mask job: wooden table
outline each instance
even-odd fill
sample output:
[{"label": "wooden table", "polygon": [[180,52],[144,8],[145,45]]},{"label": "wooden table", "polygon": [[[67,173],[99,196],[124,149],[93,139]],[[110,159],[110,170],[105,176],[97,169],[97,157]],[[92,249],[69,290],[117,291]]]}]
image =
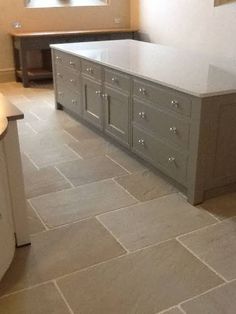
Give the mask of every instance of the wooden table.
[{"label": "wooden table", "polygon": [[[50,48],[50,44],[79,42],[88,41],[106,40],[129,39],[134,39],[137,33],[136,29],[124,29],[113,29],[91,30],[76,31],[52,32],[36,32],[20,33],[18,32],[10,34],[12,38],[13,50],[15,69],[15,75],[16,81],[22,81],[24,87],[29,87],[30,80],[35,80],[52,78],[52,69]],[[42,68],[33,67],[29,67],[27,57],[28,51],[37,50],[41,51],[42,57]]]}]

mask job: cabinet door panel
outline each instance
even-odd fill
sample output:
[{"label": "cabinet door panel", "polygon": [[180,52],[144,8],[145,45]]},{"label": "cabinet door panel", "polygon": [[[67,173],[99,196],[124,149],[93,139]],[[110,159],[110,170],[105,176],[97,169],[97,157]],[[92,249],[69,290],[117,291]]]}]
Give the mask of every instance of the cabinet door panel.
[{"label": "cabinet door panel", "polygon": [[116,90],[106,87],[105,90],[105,132],[109,134],[117,139],[128,146],[129,143],[129,96]]},{"label": "cabinet door panel", "polygon": [[83,117],[94,125],[99,128],[102,129],[103,125],[102,120],[102,86],[101,84],[83,77]]}]

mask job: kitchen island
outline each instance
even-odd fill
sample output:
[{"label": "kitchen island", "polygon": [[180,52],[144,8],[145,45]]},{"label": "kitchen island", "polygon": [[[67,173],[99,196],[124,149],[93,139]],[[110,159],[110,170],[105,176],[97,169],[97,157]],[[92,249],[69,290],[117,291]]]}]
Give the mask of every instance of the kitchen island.
[{"label": "kitchen island", "polygon": [[58,109],[64,109],[76,117],[92,125],[157,168],[184,189],[190,203],[199,204],[205,199],[223,193],[236,190],[236,64],[235,60],[206,56],[174,48],[131,40],[97,42],[51,45],[52,50],[56,105]]}]

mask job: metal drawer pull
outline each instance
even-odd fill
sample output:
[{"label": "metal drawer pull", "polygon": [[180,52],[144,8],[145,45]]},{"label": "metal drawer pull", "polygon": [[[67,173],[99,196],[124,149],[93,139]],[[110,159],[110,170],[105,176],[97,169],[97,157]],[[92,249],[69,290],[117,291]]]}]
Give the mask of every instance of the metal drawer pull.
[{"label": "metal drawer pull", "polygon": [[148,94],[147,93],[145,88],[139,88],[139,92],[144,95]]},{"label": "metal drawer pull", "polygon": [[69,65],[74,66],[75,64],[75,62],[71,61],[69,61]]},{"label": "metal drawer pull", "polygon": [[138,143],[143,146],[145,145],[145,143],[144,139],[140,139],[139,138]]},{"label": "metal drawer pull", "polygon": [[141,119],[145,119],[146,115],[145,112],[139,112],[139,114],[138,114]]},{"label": "metal drawer pull", "polygon": [[179,102],[176,100],[172,100],[171,103],[173,107],[178,108],[179,108]]},{"label": "metal drawer pull", "polygon": [[177,134],[177,128],[175,127],[170,127],[170,129],[169,129],[171,133],[176,134]]},{"label": "metal drawer pull", "polygon": [[99,90],[97,90],[96,93],[98,96],[101,96],[101,91]]},{"label": "metal drawer pull", "polygon": [[70,82],[73,83],[75,82],[75,79],[70,79]]},{"label": "metal drawer pull", "polygon": [[169,163],[174,163],[175,161],[175,157],[169,157],[168,160]]},{"label": "metal drawer pull", "polygon": [[102,97],[106,100],[108,100],[109,95],[105,93],[105,94],[102,95]]},{"label": "metal drawer pull", "polygon": [[119,81],[117,78],[113,77],[111,78],[113,79],[111,79],[113,83],[117,83],[118,85]]},{"label": "metal drawer pull", "polygon": [[91,68],[87,68],[86,71],[91,74],[93,73],[93,69]]},{"label": "metal drawer pull", "polygon": [[72,104],[76,105],[74,104],[77,104],[77,101],[73,99],[72,98],[72,102],[71,100]]}]

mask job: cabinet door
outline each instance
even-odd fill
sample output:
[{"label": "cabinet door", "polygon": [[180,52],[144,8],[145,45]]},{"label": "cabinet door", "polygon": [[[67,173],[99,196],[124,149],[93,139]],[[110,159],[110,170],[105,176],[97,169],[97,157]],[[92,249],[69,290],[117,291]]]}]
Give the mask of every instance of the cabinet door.
[{"label": "cabinet door", "polygon": [[2,144],[0,141],[0,280],[9,266],[11,262],[14,255],[15,248],[15,244],[14,233],[13,227],[9,193],[7,176],[3,150]]},{"label": "cabinet door", "polygon": [[128,146],[129,142],[129,96],[126,94],[111,88],[105,87],[104,102],[105,100],[105,132],[114,137],[122,143]]},{"label": "cabinet door", "polygon": [[102,118],[102,86],[101,84],[89,79],[83,77],[83,115],[84,119],[85,119],[100,129],[104,128],[103,127]]}]

